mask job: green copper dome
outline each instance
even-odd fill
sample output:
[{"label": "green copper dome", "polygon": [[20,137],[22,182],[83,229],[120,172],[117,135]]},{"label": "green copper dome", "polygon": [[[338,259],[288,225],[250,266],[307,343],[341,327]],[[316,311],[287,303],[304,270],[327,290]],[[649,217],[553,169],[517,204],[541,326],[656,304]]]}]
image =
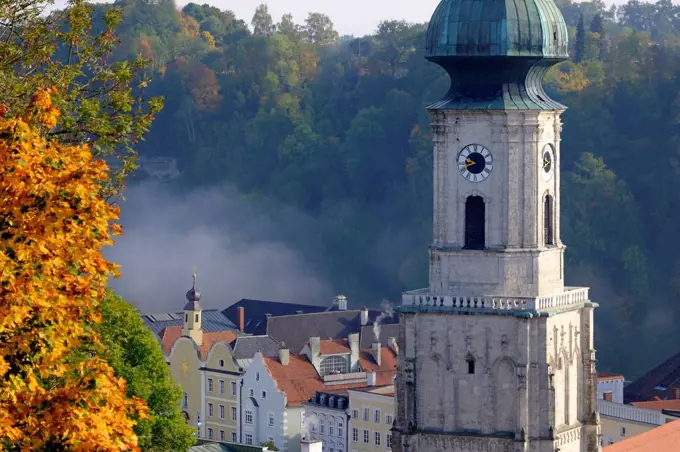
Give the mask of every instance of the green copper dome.
[{"label": "green copper dome", "polygon": [[444,68],[451,78],[451,86],[448,92],[442,99],[427,108],[433,109],[470,110],[562,110],[567,108],[549,97],[543,88],[542,81],[546,72],[555,64],[568,58],[568,35],[564,20],[553,0],[441,0],[431,20],[427,33],[426,58]]},{"label": "green copper dome", "polygon": [[536,57],[561,60],[568,58],[568,31],[562,15],[553,0],[441,0],[431,19],[427,33],[426,58],[435,62],[441,58],[462,57]]}]

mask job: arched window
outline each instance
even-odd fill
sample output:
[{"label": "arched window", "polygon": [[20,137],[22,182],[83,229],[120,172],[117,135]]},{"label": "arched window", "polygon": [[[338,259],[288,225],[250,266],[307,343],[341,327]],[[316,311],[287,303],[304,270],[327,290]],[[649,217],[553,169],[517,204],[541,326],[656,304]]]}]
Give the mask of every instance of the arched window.
[{"label": "arched window", "polygon": [[482,196],[469,196],[466,201],[465,206],[465,249],[471,249],[480,250],[485,248],[485,205]]},{"label": "arched window", "polygon": [[466,358],[467,367],[468,369],[468,374],[474,374],[475,372],[475,358],[470,355],[469,354]]},{"label": "arched window", "polygon": [[320,366],[321,370],[321,374],[324,375],[335,373],[343,373],[347,372],[347,360],[342,356],[334,355],[336,356],[330,356],[322,360]]},{"label": "arched window", "polygon": [[545,245],[554,245],[555,243],[554,239],[553,222],[553,199],[551,195],[546,195],[544,201],[544,241]]}]

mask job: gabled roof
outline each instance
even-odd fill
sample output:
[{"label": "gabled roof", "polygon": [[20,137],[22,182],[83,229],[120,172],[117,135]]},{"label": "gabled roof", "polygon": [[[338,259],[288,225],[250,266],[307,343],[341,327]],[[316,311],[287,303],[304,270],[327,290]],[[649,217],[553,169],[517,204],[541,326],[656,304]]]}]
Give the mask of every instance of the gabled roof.
[{"label": "gabled roof", "polygon": [[283,347],[279,343],[270,337],[265,335],[258,336],[239,336],[232,344],[234,359],[252,359],[257,352],[261,353],[263,357],[277,357],[279,349]]},{"label": "gabled roof", "polygon": [[603,448],[604,452],[676,452],[680,451],[680,420],[676,420],[653,429],[636,435]]},{"label": "gabled roof", "polygon": [[[278,358],[263,358],[264,364],[279,390],[285,393],[288,406],[297,406],[310,400],[316,391],[338,391],[347,389],[367,387],[367,383],[335,384],[326,386],[314,367],[303,355],[294,355],[290,354],[288,365],[282,366]],[[392,379],[396,372],[396,355],[389,349],[382,347],[381,352],[381,366],[377,366],[370,352],[366,349],[360,352],[360,365],[365,372],[376,372],[376,385],[392,384]]]},{"label": "gabled roof", "polygon": [[239,325],[239,307],[244,307],[244,332],[248,334],[258,335],[262,335],[266,334],[267,328],[267,323],[266,314],[271,314],[272,317],[287,315],[293,315],[300,311],[305,313],[322,312],[327,310],[330,306],[321,306],[260,300],[246,299],[242,299],[222,311],[223,315],[229,318],[235,325]]},{"label": "gabled roof", "polygon": [[[270,318],[267,324],[267,334],[290,349],[292,353],[298,354],[311,337],[319,337],[323,340],[347,338],[351,334],[361,332],[361,310],[345,310],[343,311],[330,311],[306,314],[290,315]],[[375,310],[369,310],[368,321],[370,325],[381,315],[381,311]],[[381,320],[388,324],[399,320],[397,316]]]},{"label": "gabled roof", "polygon": [[624,389],[624,402],[628,403],[632,402],[653,400],[657,397],[663,399],[668,398],[675,399],[675,390],[671,394],[668,390],[671,388],[680,387],[680,352],[665,361],[628,385]]},{"label": "gabled roof", "polygon": [[[142,314],[141,317],[144,322],[156,335],[160,337],[163,330],[171,326],[183,326],[184,312],[167,312],[165,313],[152,313]],[[204,332],[231,331],[238,329],[221,311],[214,309],[202,310],[202,316],[201,325]]]},{"label": "gabled roof", "polygon": [[[236,339],[238,335],[237,331],[232,330],[230,331],[204,332],[203,337],[202,345],[197,347],[199,355],[202,360],[206,360],[211,348],[215,343],[220,342],[232,343]],[[161,333],[161,345],[163,350],[167,355],[172,349],[172,347],[181,336],[182,326],[170,326]]]},{"label": "gabled roof", "polygon": [[320,341],[320,354],[322,355],[337,354],[350,353],[351,351],[346,339],[336,339],[334,340],[324,340]]},{"label": "gabled roof", "polygon": [[[386,324],[381,324],[378,330],[378,340],[384,347],[388,342],[388,338],[392,337],[396,339],[398,337],[399,327],[398,323],[391,323]],[[372,324],[361,327],[360,336],[360,348],[371,348],[372,343],[376,342],[374,325]],[[387,321],[391,322],[395,321],[398,322],[398,318],[388,318]]]}]

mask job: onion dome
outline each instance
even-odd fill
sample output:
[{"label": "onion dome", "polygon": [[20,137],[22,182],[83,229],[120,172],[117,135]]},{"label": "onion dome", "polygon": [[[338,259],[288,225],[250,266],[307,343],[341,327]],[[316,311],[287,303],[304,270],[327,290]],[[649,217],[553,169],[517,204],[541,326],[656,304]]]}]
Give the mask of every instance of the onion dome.
[{"label": "onion dome", "polygon": [[193,274],[193,285],[191,289],[186,293],[186,297],[188,301],[184,307],[184,311],[201,311],[202,308],[199,302],[201,296],[200,292],[196,289],[196,274]]},{"label": "onion dome", "polygon": [[464,109],[468,110],[511,109],[552,110],[566,108],[548,97],[543,90],[542,81],[546,71],[553,65],[568,58],[568,31],[562,15],[553,0],[441,0],[430,21],[426,41],[426,58],[442,66],[452,78],[452,88],[443,99],[430,107],[437,109]]}]

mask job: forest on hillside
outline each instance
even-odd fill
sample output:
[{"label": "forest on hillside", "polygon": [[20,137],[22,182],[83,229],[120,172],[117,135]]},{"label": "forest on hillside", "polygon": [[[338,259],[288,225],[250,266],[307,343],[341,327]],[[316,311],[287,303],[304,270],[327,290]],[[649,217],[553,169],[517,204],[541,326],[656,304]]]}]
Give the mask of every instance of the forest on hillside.
[{"label": "forest on hillside", "polygon": [[[147,94],[165,97],[165,106],[138,151],[142,157],[177,158],[183,175],[171,187],[178,190],[199,186],[234,186],[250,202],[264,205],[273,202],[293,207],[313,217],[319,224],[327,278],[352,300],[397,299],[400,291],[426,286],[431,225],[432,151],[426,106],[446,93],[449,81],[442,69],[424,59],[424,24],[385,20],[370,37],[339,36],[330,17],[312,12],[303,24],[294,23],[290,14],[274,19],[262,4],[252,18],[236,18],[232,12],[191,3],[179,10],[173,0],[118,0],[112,5],[124,11],[117,56],[122,59],[140,54],[150,61],[153,78]],[[674,232],[680,217],[680,9],[667,0],[647,4],[634,0],[615,8],[598,1],[557,0],[569,28],[572,59],[555,67],[544,80],[551,95],[569,107],[563,116],[562,167],[562,237],[567,246],[567,283],[593,286],[591,298],[601,305],[596,312],[599,370],[622,372],[631,379],[676,351],[676,322],[680,317],[680,239]],[[96,14],[112,6],[96,4]]]}]

